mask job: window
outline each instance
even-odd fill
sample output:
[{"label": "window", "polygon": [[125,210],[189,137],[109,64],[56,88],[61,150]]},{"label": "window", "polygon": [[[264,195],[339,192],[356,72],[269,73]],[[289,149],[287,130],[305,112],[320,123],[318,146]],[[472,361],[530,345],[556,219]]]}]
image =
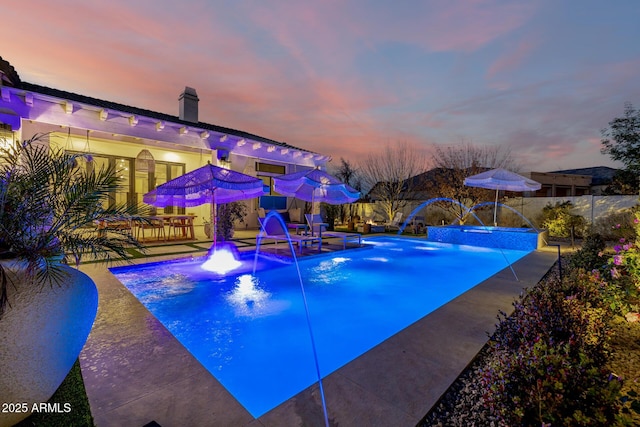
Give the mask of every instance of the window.
[{"label": "window", "polygon": [[[183,164],[155,160],[155,172],[151,172],[135,171],[135,193],[137,197],[137,203],[143,203],[142,199],[144,194],[152,190],[158,186],[185,173],[185,165]],[[185,212],[185,208],[176,208],[172,206],[168,206],[165,208],[158,208],[156,213],[163,214],[171,214],[175,213],[182,214]]]},{"label": "window", "polygon": [[270,176],[258,175],[258,179],[259,177],[263,182],[263,187],[265,192],[264,196],[277,196],[281,195],[276,192],[275,192],[273,184],[274,184],[273,179],[274,178]]},{"label": "window", "polygon": [[0,147],[7,148],[11,147],[14,142],[14,134],[10,125],[6,124],[0,123]]},{"label": "window", "polygon": [[[116,158],[111,156],[91,154],[73,151],[67,151],[72,154],[82,154],[86,155],[78,159],[77,167],[82,168],[88,171],[98,171],[102,168],[106,169],[111,166],[116,166]],[[109,199],[107,203],[111,205],[118,203],[124,199],[126,201],[127,194],[128,194],[124,185],[122,190],[114,192],[109,195]],[[116,167],[116,171],[121,174],[121,170]]]},{"label": "window", "polygon": [[285,174],[285,166],[283,165],[278,165],[270,164],[266,163],[256,162],[255,168],[257,172],[262,172],[270,174],[279,175]]},{"label": "window", "polygon": [[[80,166],[88,169],[92,168],[98,170],[102,167],[114,166],[121,180],[120,189],[112,194],[110,198],[110,203],[120,204],[125,203],[130,206],[139,205],[143,205],[143,196],[157,186],[172,179],[185,174],[185,164],[156,161],[155,173],[136,171],[134,167],[135,159],[101,154],[91,154],[91,161],[84,161]],[[168,207],[163,209],[158,209],[159,213],[174,213],[175,207]],[[182,214],[186,210],[183,208],[178,208],[176,213]]]},{"label": "window", "polygon": [[273,183],[274,183],[273,178],[275,176],[281,175],[285,173],[285,166],[256,162],[256,169],[258,177],[262,180],[265,192],[265,194],[259,198],[259,207],[269,210],[276,209],[286,209],[286,198],[275,191]]}]

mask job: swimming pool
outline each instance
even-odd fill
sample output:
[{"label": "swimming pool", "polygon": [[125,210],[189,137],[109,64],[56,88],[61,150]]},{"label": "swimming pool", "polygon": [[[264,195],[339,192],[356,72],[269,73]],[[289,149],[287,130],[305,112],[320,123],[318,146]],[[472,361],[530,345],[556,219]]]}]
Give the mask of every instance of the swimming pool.
[{"label": "swimming pool", "polygon": [[[182,260],[113,268],[112,272],[222,384],[254,417],[258,417],[316,382],[317,378],[297,272],[294,266],[262,259],[255,277],[248,271],[223,277],[201,269],[202,259]],[[299,263],[305,287],[321,372],[324,377],[500,270],[524,256],[529,251],[491,249],[402,238],[381,237],[367,240],[368,247],[302,259]]]}]

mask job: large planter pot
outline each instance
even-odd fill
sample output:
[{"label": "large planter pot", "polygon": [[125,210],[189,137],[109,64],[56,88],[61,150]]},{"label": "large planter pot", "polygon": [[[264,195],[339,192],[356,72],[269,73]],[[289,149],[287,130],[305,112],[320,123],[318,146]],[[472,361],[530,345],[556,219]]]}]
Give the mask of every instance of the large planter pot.
[{"label": "large planter pot", "polygon": [[[60,267],[65,274],[59,284],[37,285],[29,282],[16,263],[11,264],[3,263],[5,267],[9,265],[10,275],[13,279],[13,284],[9,284],[9,304],[0,320],[0,403],[9,405],[0,412],[0,427],[11,426],[30,415],[33,405],[47,402],[68,374],[86,341],[96,316],[98,301],[98,294],[94,283],[87,275],[67,266]],[[58,409],[64,411],[64,406]]]}]

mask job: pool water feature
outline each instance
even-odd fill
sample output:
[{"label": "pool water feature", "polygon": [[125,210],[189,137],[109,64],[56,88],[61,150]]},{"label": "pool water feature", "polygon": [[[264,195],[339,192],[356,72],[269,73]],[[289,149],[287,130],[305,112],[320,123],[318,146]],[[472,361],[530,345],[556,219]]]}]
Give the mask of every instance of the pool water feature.
[{"label": "pool water feature", "polygon": [[483,226],[461,225],[450,225],[446,226],[427,226],[427,239],[431,241],[444,242],[502,249],[536,250],[547,245],[548,234],[547,230],[540,230],[528,228]]},{"label": "pool water feature", "polygon": [[[202,259],[190,259],[112,268],[113,273],[221,383],[254,417],[258,417],[317,382],[317,378],[297,273],[293,265],[261,257],[254,275],[251,266],[240,267],[235,275],[225,276],[201,269]],[[320,255],[299,260],[312,322],[320,372],[324,377],[507,266],[505,255],[512,264],[530,251],[492,249],[433,242],[417,239],[377,237],[367,240],[365,248]]]},{"label": "pool water feature", "polygon": [[241,267],[244,264],[238,259],[239,255],[237,249],[234,245],[229,243],[230,244],[213,245],[211,249],[208,252],[202,265],[203,269],[222,275],[229,273]]}]

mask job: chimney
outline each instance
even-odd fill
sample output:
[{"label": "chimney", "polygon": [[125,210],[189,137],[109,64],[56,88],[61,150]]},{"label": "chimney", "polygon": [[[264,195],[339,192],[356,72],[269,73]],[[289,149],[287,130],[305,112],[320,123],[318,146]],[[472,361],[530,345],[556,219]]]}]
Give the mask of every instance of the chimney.
[{"label": "chimney", "polygon": [[199,99],[196,93],[196,90],[190,87],[185,87],[184,92],[180,95],[179,100],[179,117],[181,120],[188,121],[194,123],[198,123],[198,103]]}]

